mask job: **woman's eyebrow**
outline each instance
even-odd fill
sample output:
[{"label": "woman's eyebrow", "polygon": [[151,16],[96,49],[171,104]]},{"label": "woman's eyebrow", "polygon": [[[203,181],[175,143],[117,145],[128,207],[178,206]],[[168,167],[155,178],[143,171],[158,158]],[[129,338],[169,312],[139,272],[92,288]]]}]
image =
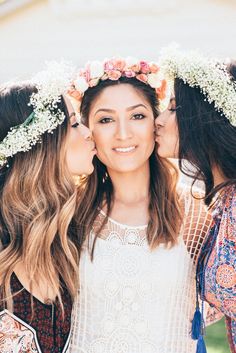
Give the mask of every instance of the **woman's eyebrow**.
[{"label": "woman's eyebrow", "polygon": [[114,113],[116,111],[112,109],[103,108],[101,108],[97,110],[94,115],[95,115],[100,112]]},{"label": "woman's eyebrow", "polygon": [[136,104],[138,105],[134,105],[132,106],[127,108],[126,110],[129,111],[133,110],[139,107],[142,107],[148,110],[148,108],[143,104]]},{"label": "woman's eyebrow", "polygon": [[[105,108],[101,108],[97,110],[94,115],[95,115],[100,112],[115,113],[116,111],[112,109]],[[127,108],[126,111],[130,111],[135,109],[139,107],[142,107],[148,110],[148,108],[143,104],[136,104],[138,105],[134,105]]]}]

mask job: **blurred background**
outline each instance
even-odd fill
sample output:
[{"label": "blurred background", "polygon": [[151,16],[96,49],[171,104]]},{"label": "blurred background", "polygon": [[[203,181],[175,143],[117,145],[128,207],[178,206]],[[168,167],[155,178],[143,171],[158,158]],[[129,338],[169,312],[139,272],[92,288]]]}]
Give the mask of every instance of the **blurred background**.
[{"label": "blurred background", "polygon": [[141,57],[145,59],[155,60],[158,56],[160,48],[172,42],[178,42],[183,49],[198,48],[207,53],[222,57],[236,57],[236,0],[34,0],[0,0],[0,32],[1,54],[0,81],[8,80],[17,77],[26,77],[31,73],[41,69],[45,60],[64,58],[70,60],[77,65],[82,65],[89,59],[102,59],[107,56],[118,55]]},{"label": "blurred background", "polygon": [[[100,59],[111,56],[132,56],[155,61],[158,57],[161,48],[173,42],[179,43],[182,49],[199,49],[207,54],[219,57],[236,57],[236,0],[33,0],[0,0],[0,39],[1,51],[0,82],[16,79],[26,78],[44,67],[44,61],[65,59],[70,61],[77,66],[83,66],[87,60]],[[208,353],[229,353],[225,333],[224,323],[222,319],[220,322],[207,329],[207,341]]]}]

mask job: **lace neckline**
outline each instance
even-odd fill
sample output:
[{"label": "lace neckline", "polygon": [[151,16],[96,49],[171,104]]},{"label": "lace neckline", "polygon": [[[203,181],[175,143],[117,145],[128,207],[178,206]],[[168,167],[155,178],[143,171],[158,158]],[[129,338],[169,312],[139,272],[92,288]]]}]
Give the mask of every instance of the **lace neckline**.
[{"label": "lace neckline", "polygon": [[[110,222],[118,226],[123,229],[143,230],[147,228],[148,227],[147,223],[146,225],[133,226],[125,224],[118,222],[112,218],[110,217],[108,217],[109,222]],[[100,208],[100,213],[105,217],[107,217],[106,213],[101,209]]]}]

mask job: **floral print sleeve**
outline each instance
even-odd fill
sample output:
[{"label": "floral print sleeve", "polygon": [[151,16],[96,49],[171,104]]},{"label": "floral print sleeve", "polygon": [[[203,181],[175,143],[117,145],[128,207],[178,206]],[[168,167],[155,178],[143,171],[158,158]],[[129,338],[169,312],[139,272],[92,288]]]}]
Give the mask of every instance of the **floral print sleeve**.
[{"label": "floral print sleeve", "polygon": [[11,313],[7,310],[0,311],[0,352],[9,353],[15,352],[20,353],[40,353],[41,351],[39,347],[37,339],[35,330],[17,317]]},{"label": "floral print sleeve", "polygon": [[235,185],[226,188],[223,196],[214,211],[214,223],[210,232],[214,233],[217,226],[218,232],[216,240],[210,256],[205,266],[205,288],[204,297],[209,303],[224,314],[226,318],[226,323],[228,331],[229,342],[232,352],[236,353],[236,186]]}]

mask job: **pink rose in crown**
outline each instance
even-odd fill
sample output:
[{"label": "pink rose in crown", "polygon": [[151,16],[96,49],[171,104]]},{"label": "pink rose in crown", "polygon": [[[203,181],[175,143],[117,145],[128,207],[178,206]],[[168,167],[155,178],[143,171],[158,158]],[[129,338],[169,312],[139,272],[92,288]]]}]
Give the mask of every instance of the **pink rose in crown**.
[{"label": "pink rose in crown", "polygon": [[130,78],[135,77],[135,72],[131,70],[126,70],[124,73],[125,77]]},{"label": "pink rose in crown", "polygon": [[136,76],[137,79],[142,82],[147,83],[147,81],[148,79],[146,74],[140,74]]},{"label": "pink rose in crown", "polygon": [[150,71],[150,69],[148,63],[145,61],[140,61],[140,69],[141,73],[142,73],[146,74],[144,73],[149,73]]},{"label": "pink rose in crown", "polygon": [[114,70],[114,67],[113,60],[110,60],[104,63],[104,71],[108,72],[109,71]]},{"label": "pink rose in crown", "polygon": [[124,70],[125,66],[125,61],[122,59],[116,59],[112,60],[112,61],[114,69],[118,70],[122,72]]},{"label": "pink rose in crown", "polygon": [[154,63],[149,63],[149,68],[151,73],[157,73],[159,71],[159,67]]},{"label": "pink rose in crown", "polygon": [[121,76],[121,72],[117,70],[111,70],[107,72],[108,78],[111,80],[118,80]]},{"label": "pink rose in crown", "polygon": [[141,68],[139,63],[135,64],[129,67],[130,70],[136,72],[134,73],[138,73],[139,72]]}]

